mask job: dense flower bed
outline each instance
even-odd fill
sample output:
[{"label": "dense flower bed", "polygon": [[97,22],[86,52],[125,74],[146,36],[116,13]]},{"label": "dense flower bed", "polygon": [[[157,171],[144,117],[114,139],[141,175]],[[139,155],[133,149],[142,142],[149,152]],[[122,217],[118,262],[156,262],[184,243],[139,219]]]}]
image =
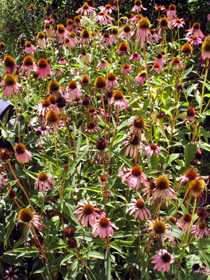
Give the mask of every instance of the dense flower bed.
[{"label": "dense flower bed", "polygon": [[[143,15],[146,10],[141,0],[135,0],[132,10],[120,15],[119,3],[96,7],[88,0],[78,11],[74,19],[68,18],[65,27],[57,15],[49,16],[43,20],[43,30],[39,31],[35,41],[21,41],[18,57],[10,53],[4,42],[0,42],[2,58],[1,69],[1,96],[13,106],[14,110],[11,119],[7,113],[0,119],[2,142],[0,149],[0,174],[1,198],[0,209],[1,275],[6,279],[102,279],[206,279],[210,272],[209,236],[208,171],[204,173],[203,155],[210,152],[209,135],[205,123],[210,113],[209,106],[210,101],[208,74],[210,54],[210,37],[206,31],[201,29],[195,15],[189,14],[187,18],[179,18],[174,3],[167,7],[155,5],[157,18],[151,20]],[[31,4],[29,8],[32,12],[36,7]]]}]

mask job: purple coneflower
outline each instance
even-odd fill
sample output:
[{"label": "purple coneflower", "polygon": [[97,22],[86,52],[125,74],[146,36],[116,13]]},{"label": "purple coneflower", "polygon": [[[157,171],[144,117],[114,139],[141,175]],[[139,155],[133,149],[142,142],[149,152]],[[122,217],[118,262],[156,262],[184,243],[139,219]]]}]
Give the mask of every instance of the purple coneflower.
[{"label": "purple coneflower", "polygon": [[158,63],[156,63],[158,62],[154,63],[152,68],[150,69],[155,71],[158,72],[159,72],[163,70],[162,66]]},{"label": "purple coneflower", "polygon": [[153,57],[154,63],[159,63],[161,66],[164,62],[165,64],[165,56],[161,53],[159,53],[154,59]]},{"label": "purple coneflower", "polygon": [[109,67],[106,61],[102,59],[101,61],[98,61],[97,68],[101,68],[100,69],[104,70],[108,68],[109,68]]},{"label": "purple coneflower", "polygon": [[36,47],[29,42],[26,42],[25,45],[25,52],[28,54],[32,54],[36,51]]},{"label": "purple coneflower", "polygon": [[59,24],[58,23],[56,32],[58,43],[63,43],[66,38],[70,36],[70,34],[66,29],[63,24]]},{"label": "purple coneflower", "polygon": [[38,77],[42,79],[47,78],[47,75],[51,75],[51,70],[48,64],[48,61],[46,59],[42,58],[40,60],[39,58],[38,65],[38,70],[37,68]]},{"label": "purple coneflower", "polygon": [[126,75],[132,71],[133,71],[133,70],[129,64],[123,64],[121,71],[121,73]]},{"label": "purple coneflower", "polygon": [[108,32],[105,32],[102,38],[99,42],[98,44],[101,44],[103,41],[106,46],[112,45],[113,41],[114,41],[112,37],[111,38]]},{"label": "purple coneflower", "polygon": [[18,97],[18,91],[20,90],[21,86],[21,84],[17,83],[16,77],[12,74],[6,74],[4,78],[5,89],[3,95],[4,96],[7,98],[9,98],[9,96],[13,96],[15,93]]},{"label": "purple coneflower", "polygon": [[101,9],[101,11],[106,13],[107,15],[108,13],[111,14],[112,12],[113,11],[117,12],[117,7],[115,6],[109,5],[111,4],[106,4],[104,8],[103,6]]},{"label": "purple coneflower", "polygon": [[16,146],[14,148],[16,160],[21,163],[28,163],[29,160],[31,160],[32,156],[30,152],[28,151],[24,145],[19,143],[20,144],[16,144]]},{"label": "purple coneflower", "polygon": [[179,18],[181,19],[177,18],[173,20],[173,23],[174,27],[180,28],[184,26],[185,24],[185,22],[183,18]]},{"label": "purple coneflower", "polygon": [[187,35],[192,34],[197,36],[203,39],[204,37],[204,36],[200,28],[200,23],[196,22],[195,22],[192,27],[193,28],[186,30],[188,31]]},{"label": "purple coneflower", "polygon": [[5,67],[5,72],[8,73],[15,73],[17,66],[14,58],[8,55],[4,56],[3,62]]},{"label": "purple coneflower", "polygon": [[149,235],[156,238],[161,239],[163,246],[164,244],[164,236],[170,240],[171,241],[175,240],[174,239],[171,233],[171,231],[169,231],[170,227],[169,225],[162,221],[162,218],[159,219],[161,220],[156,220],[154,221],[148,220],[148,225],[149,223],[148,230],[150,230],[150,231]]},{"label": "purple coneflower", "polygon": [[82,95],[80,88],[78,87],[76,81],[70,81],[67,88],[66,87],[67,95],[68,96],[64,96],[68,99],[73,99],[80,98]]},{"label": "purple coneflower", "polygon": [[14,280],[14,278],[18,279],[18,277],[15,273],[20,270],[18,269],[13,270],[11,265],[8,270],[5,270],[5,272],[9,275],[5,276],[4,280],[5,279],[10,280]]},{"label": "purple coneflower", "polygon": [[118,108],[117,107],[121,109],[127,109],[129,102],[124,96],[124,94],[120,91],[118,90],[114,92],[112,97],[111,98],[109,102],[109,105],[112,105],[114,102],[114,109]]},{"label": "purple coneflower", "polygon": [[193,124],[195,123],[195,118],[198,118],[199,117],[196,113],[195,109],[191,107],[190,106],[187,110],[187,113],[184,115],[183,120],[185,120],[185,119]]},{"label": "purple coneflower", "polygon": [[170,262],[174,263],[174,258],[172,254],[170,254],[167,250],[163,249],[161,249],[155,252],[158,255],[152,256],[152,260],[153,259],[151,263],[157,264],[154,267],[155,270],[161,271],[163,268],[163,272],[168,272],[170,269]]},{"label": "purple coneflower", "polygon": [[198,239],[201,239],[205,236],[203,235],[209,236],[209,230],[206,226],[206,224],[202,222],[201,222],[197,225],[193,226],[191,233],[192,234],[194,234],[194,237],[198,236]]},{"label": "purple coneflower", "polygon": [[43,173],[43,172],[39,174],[37,180],[35,181],[35,185],[36,189],[40,188],[39,189],[41,192],[43,188],[44,192],[46,192],[46,188],[49,188],[47,189],[51,190],[51,187],[49,183],[53,184],[54,186],[55,184],[55,183],[53,179],[48,177],[45,173]]},{"label": "purple coneflower", "polygon": [[160,151],[160,148],[156,145],[158,144],[151,143],[153,144],[149,144],[149,145],[145,147],[146,152],[145,155],[148,155],[149,153],[149,157],[150,159],[155,151],[158,158]]},{"label": "purple coneflower", "polygon": [[200,179],[200,175],[199,177],[197,173],[194,169],[188,169],[183,176],[180,177],[175,180],[180,181],[178,188],[180,187],[183,182],[191,181],[197,179],[197,180]]},{"label": "purple coneflower", "polygon": [[129,189],[132,185],[135,190],[135,188],[138,189],[141,185],[141,180],[144,186],[148,185],[147,184],[147,180],[146,176],[142,171],[142,170],[139,166],[135,166],[131,169],[132,168],[124,168],[119,172],[118,176],[121,177],[122,181],[122,183],[127,181]]},{"label": "purple coneflower", "polygon": [[167,16],[169,21],[173,20],[174,17],[176,17],[176,6],[173,4],[171,4],[168,9],[167,12]]},{"label": "purple coneflower", "polygon": [[191,228],[193,225],[193,220],[192,220],[193,218],[191,214],[189,213],[185,214],[182,218],[181,217],[177,223],[177,225],[181,230],[182,228],[182,232],[186,232],[186,234],[189,234],[191,230]]},{"label": "purple coneflower", "polygon": [[182,67],[183,65],[181,61],[180,62],[180,58],[176,57],[174,57],[170,63],[169,64],[169,65],[173,65],[177,67]]},{"label": "purple coneflower", "polygon": [[202,43],[202,39],[196,35],[190,34],[186,36],[187,41],[191,43],[192,44],[196,45],[200,45]]},{"label": "purple coneflower", "polygon": [[153,199],[152,197],[153,203],[158,199],[156,198],[163,198],[163,202],[169,204],[169,200],[172,199],[176,200],[176,197],[174,189],[170,186],[170,184],[169,180],[165,177],[161,176],[163,177],[160,177],[155,180],[155,184],[156,188],[154,190]]},{"label": "purple coneflower", "polygon": [[75,12],[77,13],[81,12],[81,14],[85,16],[88,15],[94,15],[95,13],[96,8],[92,7],[91,7],[86,3],[84,4],[83,4],[81,8],[80,8]]},{"label": "purple coneflower", "polygon": [[204,60],[206,59],[210,59],[210,36],[208,37],[207,37],[204,41],[202,45],[202,59]]},{"label": "purple coneflower", "polygon": [[45,49],[46,48],[45,33],[43,32],[39,32],[37,36],[38,38],[38,45],[41,49]]},{"label": "purple coneflower", "polygon": [[146,67],[144,66],[142,66],[138,72],[138,75],[134,78],[134,82],[138,82],[139,83],[143,86],[145,82],[147,79],[146,71]]},{"label": "purple coneflower", "polygon": [[141,12],[139,11],[143,10],[147,10],[147,9],[143,7],[142,2],[141,0],[135,0],[134,5],[134,6],[131,11]]},{"label": "purple coneflower", "polygon": [[99,233],[99,237],[101,238],[110,237],[110,235],[114,233],[113,227],[115,229],[117,229],[115,225],[111,222],[109,218],[106,217],[105,213],[102,212],[101,215],[100,219],[96,221],[94,225],[93,226],[93,233],[95,238]]},{"label": "purple coneflower", "polygon": [[139,135],[131,135],[128,140],[127,140],[122,143],[124,146],[125,147],[127,146],[125,154],[126,158],[130,153],[130,157],[136,158],[138,153],[138,149],[141,156],[142,154],[142,148],[144,148],[144,144],[141,141],[141,139]]},{"label": "purple coneflower", "polygon": [[148,216],[151,217],[151,213],[150,212],[145,206],[145,202],[141,199],[138,200],[138,201],[135,199],[131,199],[132,203],[129,203],[128,207],[129,207],[126,212],[130,212],[129,215],[131,215],[136,211],[134,218],[135,219],[137,219],[139,217],[142,221],[148,218]]},{"label": "purple coneflower", "polygon": [[143,18],[138,21],[138,27],[136,35],[137,39],[137,44],[141,39],[141,48],[143,48],[145,43],[148,39],[149,38],[151,33],[150,32],[149,27],[150,29],[150,22],[148,18]]},{"label": "purple coneflower", "polygon": [[30,71],[36,71],[37,69],[37,67],[32,57],[30,56],[26,56],[23,60],[23,70],[26,69],[28,78],[30,75]]},{"label": "purple coneflower", "polygon": [[136,52],[130,56],[131,61],[132,59],[136,62],[140,60],[141,59],[143,58],[138,54],[140,53]]},{"label": "purple coneflower", "polygon": [[139,135],[141,139],[141,133],[144,132],[146,135],[145,129],[144,131],[145,126],[146,126],[144,121],[143,118],[140,117],[136,118],[132,124],[131,123],[130,130],[137,135]]},{"label": "purple coneflower", "polygon": [[18,220],[20,220],[28,225],[28,226],[31,230],[33,226],[38,229],[38,230],[43,231],[43,228],[47,228],[43,223],[41,220],[41,216],[37,215],[36,213],[31,211],[31,209],[27,208],[23,208],[19,211],[18,216]]},{"label": "purple coneflower", "polygon": [[80,219],[83,226],[86,227],[88,226],[88,221],[91,227],[93,227],[95,223],[97,218],[100,218],[99,212],[100,214],[101,210],[100,209],[95,207],[97,205],[95,204],[89,203],[85,201],[85,202],[82,203],[78,202],[78,205],[82,206],[77,210],[74,213],[75,215],[78,214],[80,215],[77,217],[77,224],[78,224]]},{"label": "purple coneflower", "polygon": [[133,34],[131,30],[131,26],[128,24],[126,24],[123,28],[120,33],[120,37],[124,38],[129,41],[131,38]]}]

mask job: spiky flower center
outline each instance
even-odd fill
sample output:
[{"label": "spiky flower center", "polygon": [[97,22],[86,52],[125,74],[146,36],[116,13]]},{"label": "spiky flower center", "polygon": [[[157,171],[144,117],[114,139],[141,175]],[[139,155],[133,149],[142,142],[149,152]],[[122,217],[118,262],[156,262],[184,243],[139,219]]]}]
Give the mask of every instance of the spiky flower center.
[{"label": "spiky flower center", "polygon": [[194,116],[195,116],[196,112],[194,108],[190,107],[187,109],[187,116],[191,117]]},{"label": "spiky flower center", "polygon": [[117,35],[118,33],[118,29],[117,28],[113,28],[112,31],[111,31],[113,35]]},{"label": "spiky flower center", "polygon": [[3,49],[5,48],[5,43],[4,42],[0,42],[0,48]]},{"label": "spiky flower center", "polygon": [[48,123],[54,123],[58,121],[59,117],[57,112],[53,110],[50,110],[46,115],[46,119]]},{"label": "spiky flower center", "polygon": [[14,75],[10,74],[6,74],[4,78],[4,82],[6,86],[12,86],[16,84],[16,79]]},{"label": "spiky flower center", "polygon": [[20,210],[18,216],[20,220],[26,223],[30,222],[33,218],[33,214],[31,210],[27,208],[24,208]]},{"label": "spiky flower center", "polygon": [[61,34],[65,32],[65,28],[63,24],[58,24],[57,27],[57,32]]},{"label": "spiky flower center", "polygon": [[74,237],[70,237],[68,241],[68,247],[72,249],[75,249],[77,246],[77,242],[75,238]]},{"label": "spiky flower center", "polygon": [[188,213],[184,215],[184,220],[186,223],[190,223],[192,220],[192,215]]},{"label": "spiky flower center", "polygon": [[160,26],[163,27],[163,28],[168,26],[168,20],[165,16],[161,18],[159,24],[160,22]]},{"label": "spiky flower center", "polygon": [[206,228],[206,224],[202,222],[199,223],[199,228],[200,230],[204,230]]},{"label": "spiky flower center", "polygon": [[178,17],[175,21],[177,22],[175,23],[181,23],[181,21]]},{"label": "spiky flower center", "polygon": [[192,180],[189,184],[189,189],[191,193],[195,196],[200,195],[204,189],[204,182],[200,180]]},{"label": "spiky flower center", "polygon": [[190,181],[195,180],[197,176],[197,172],[193,169],[188,169],[185,174],[185,176],[189,178]]},{"label": "spiky flower center", "polygon": [[75,22],[71,19],[68,19],[66,23],[68,24],[66,25],[71,25]]},{"label": "spiky flower center", "polygon": [[176,219],[174,217],[170,217],[169,219],[171,223],[172,222],[174,224],[176,224]]},{"label": "spiky flower center", "polygon": [[199,208],[197,211],[197,215],[202,218],[203,217],[205,216],[207,212],[205,208]]},{"label": "spiky flower center", "polygon": [[137,176],[137,177],[141,176],[142,172],[142,169],[138,166],[134,166],[131,171],[132,175]]},{"label": "spiky flower center", "polygon": [[192,47],[188,42],[184,44],[181,49],[181,52],[185,54],[190,54],[192,51]]},{"label": "spiky flower center", "polygon": [[166,229],[166,226],[164,222],[160,221],[156,221],[153,225],[153,229],[156,234],[161,234],[165,233]]},{"label": "spiky flower center", "polygon": [[114,100],[123,100],[124,96],[124,94],[120,91],[118,90],[114,92],[113,95]]},{"label": "spiky flower center", "polygon": [[110,222],[109,221],[106,217],[102,217],[101,219],[100,217],[99,224],[102,228],[107,228],[108,227]]},{"label": "spiky flower center", "polygon": [[81,79],[81,83],[89,83],[90,81],[89,77],[87,76],[83,76]]},{"label": "spiky flower center", "polygon": [[176,64],[180,63],[180,59],[178,57],[174,57],[172,60],[172,62]]},{"label": "spiky flower center", "polygon": [[128,64],[123,64],[123,69],[129,69],[130,67],[130,65]]},{"label": "spiky flower center", "polygon": [[151,180],[149,183],[149,190],[152,191],[156,188],[156,186],[154,182],[154,180]]},{"label": "spiky flower center", "polygon": [[38,179],[42,182],[47,181],[48,177],[45,173],[41,172],[43,173],[41,173],[38,175]]},{"label": "spiky flower center", "polygon": [[144,207],[145,204],[144,201],[140,199],[140,201],[139,199],[136,203],[136,207],[139,209],[145,208]]},{"label": "spiky flower center", "polygon": [[100,76],[99,76],[95,79],[94,84],[94,86],[99,89],[105,88],[106,86],[106,81],[104,77]]},{"label": "spiky flower center", "polygon": [[44,99],[42,102],[42,107],[47,108],[51,105],[49,104],[51,104],[49,99]]},{"label": "spiky flower center", "polygon": [[110,4],[106,4],[105,7],[106,9],[110,9],[112,6]]},{"label": "spiky flower center", "polygon": [[90,214],[94,213],[95,209],[94,211],[94,206],[88,203],[89,204],[84,205],[82,209],[83,213],[86,215],[92,215]]},{"label": "spiky flower center", "polygon": [[71,32],[70,35],[71,38],[75,38],[76,37],[76,33],[75,32]]},{"label": "spiky flower center", "polygon": [[48,61],[46,59],[42,58],[38,61],[38,67],[42,68],[43,69],[47,67],[48,65]]},{"label": "spiky flower center", "polygon": [[94,130],[95,126],[93,122],[92,121],[87,124],[87,128],[92,130],[93,128]]},{"label": "spiky flower center", "polygon": [[105,38],[109,38],[110,36],[108,32],[105,32],[103,36]]},{"label": "spiky flower center", "polygon": [[10,189],[9,188],[8,193],[9,198],[13,199],[14,198],[16,197],[16,192],[14,190]]},{"label": "spiky flower center", "polygon": [[160,68],[160,64],[159,63],[155,63],[154,62],[153,67],[157,69]]},{"label": "spiky flower center", "polygon": [[171,258],[170,254],[166,253],[164,253],[161,257],[162,261],[165,263],[170,263],[171,259]]},{"label": "spiky flower center", "polygon": [[142,5],[142,1],[140,0],[135,0],[134,4],[137,6],[138,6]]},{"label": "spiky flower center", "polygon": [[207,37],[204,41],[202,45],[202,50],[206,52],[210,52],[210,37]]},{"label": "spiky flower center", "polygon": [[24,145],[19,143],[18,145],[17,143],[14,149],[15,153],[17,153],[19,155],[20,154],[24,154],[24,153],[26,149]]},{"label": "spiky flower center", "polygon": [[64,233],[65,237],[71,238],[72,237],[75,235],[75,229],[73,227],[69,226],[64,229]]},{"label": "spiky flower center", "polygon": [[160,177],[156,179],[156,188],[160,190],[163,190],[168,189],[170,184],[168,179],[165,177]]},{"label": "spiky flower center", "polygon": [[110,73],[107,75],[107,79],[110,81],[114,81],[116,78],[116,74],[112,73]]},{"label": "spiky flower center", "polygon": [[176,10],[176,6],[173,4],[172,3],[169,7],[170,12],[171,11]]},{"label": "spiky flower center", "polygon": [[130,26],[131,25],[127,24],[123,27],[123,31],[127,33],[129,33],[131,30]]},{"label": "spiky flower center", "polygon": [[89,7],[90,6],[86,3],[84,4],[83,4],[82,8],[84,9],[88,9]]},{"label": "spiky flower center", "polygon": [[137,135],[135,135],[131,137],[130,140],[130,144],[134,145],[135,146],[139,145],[140,141],[140,137]]},{"label": "spiky flower center", "polygon": [[27,56],[23,59],[23,63],[25,66],[29,66],[33,65],[34,61],[32,57],[31,56]]},{"label": "spiky flower center", "polygon": [[4,61],[4,66],[7,67],[13,67],[15,64],[15,59],[12,57],[8,55],[7,54],[4,58],[3,63]]},{"label": "spiky flower center", "polygon": [[148,18],[141,18],[138,22],[138,27],[142,29],[147,29],[147,31],[150,27],[150,22]]},{"label": "spiky flower center", "polygon": [[8,160],[12,155],[12,154],[8,149],[4,148],[3,148],[1,149],[0,150],[0,159],[3,160]]},{"label": "spiky flower center", "polygon": [[140,129],[144,128],[145,122],[144,124],[144,120],[140,117],[135,120],[134,121],[134,127],[138,129]]},{"label": "spiky flower center", "polygon": [[153,143],[150,145],[151,150],[156,150],[157,149],[157,145]]},{"label": "spiky flower center", "polygon": [[197,30],[201,29],[200,28],[200,23],[196,22],[193,24],[193,28]]},{"label": "spiky flower center", "polygon": [[76,81],[70,81],[68,85],[69,88],[72,89],[76,89],[77,88],[77,84]]},{"label": "spiky flower center", "polygon": [[30,42],[26,42],[25,45],[25,47],[31,47],[32,44]]},{"label": "spiky flower center", "polygon": [[90,36],[90,34],[88,30],[86,29],[84,29],[81,34],[81,37],[84,38],[89,38]]},{"label": "spiky flower center", "polygon": [[89,113],[93,114],[96,110],[95,109],[94,107],[90,107],[89,109]]},{"label": "spiky flower center", "polygon": [[106,140],[105,141],[104,137],[100,137],[96,144],[96,148],[101,151],[105,149],[107,145]]},{"label": "spiky flower center", "polygon": [[38,39],[44,39],[45,37],[45,33],[43,32],[38,32],[38,36],[37,34]]},{"label": "spiky flower center", "polygon": [[60,86],[59,82],[55,80],[51,80],[49,83],[49,88],[51,92],[57,92],[59,90]]},{"label": "spiky flower center", "polygon": [[128,46],[125,42],[121,42],[118,48],[120,51],[127,51],[128,50]]}]

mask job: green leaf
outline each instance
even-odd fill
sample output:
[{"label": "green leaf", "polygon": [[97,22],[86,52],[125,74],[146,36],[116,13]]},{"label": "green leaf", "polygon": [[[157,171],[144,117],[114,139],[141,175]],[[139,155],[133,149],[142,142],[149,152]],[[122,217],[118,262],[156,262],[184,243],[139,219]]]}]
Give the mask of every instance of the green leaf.
[{"label": "green leaf", "polygon": [[155,151],[154,150],[152,157],[150,159],[151,165],[153,170],[157,170],[158,168],[158,158]]},{"label": "green leaf", "polygon": [[106,278],[107,280],[111,280],[111,259],[110,252],[107,250],[106,249],[104,263],[105,268],[105,272]]},{"label": "green leaf", "polygon": [[61,268],[62,264],[71,259],[74,255],[72,254],[68,254],[70,255],[65,256],[61,262],[60,265]]},{"label": "green leaf", "polygon": [[178,158],[179,158],[180,154],[176,153],[172,154],[170,154],[168,158],[164,164],[164,169],[173,161]]},{"label": "green leaf", "polygon": [[100,259],[104,260],[104,254],[97,251],[91,251],[87,253],[87,257],[90,258]]},{"label": "green leaf", "polygon": [[14,227],[16,222],[16,218],[18,213],[17,214],[16,212],[14,216],[12,220],[11,218],[7,226],[7,230],[5,236],[4,243],[4,247],[8,246],[7,245],[7,242]]},{"label": "green leaf", "polygon": [[186,169],[189,169],[191,166],[190,162],[194,159],[196,150],[196,146],[197,145],[191,143],[187,144],[184,148],[185,165]]}]

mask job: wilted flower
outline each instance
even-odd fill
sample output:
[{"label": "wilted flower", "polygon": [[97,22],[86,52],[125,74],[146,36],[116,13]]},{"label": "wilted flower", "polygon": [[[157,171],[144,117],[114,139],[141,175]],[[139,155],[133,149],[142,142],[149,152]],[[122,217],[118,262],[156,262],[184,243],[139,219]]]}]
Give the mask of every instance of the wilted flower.
[{"label": "wilted flower", "polygon": [[35,227],[39,230],[42,231],[43,231],[43,228],[47,228],[43,223],[41,220],[41,216],[37,215],[36,213],[31,211],[31,209],[27,208],[23,208],[19,211],[18,216],[18,220],[20,220],[28,225],[31,230],[33,225]]},{"label": "wilted flower", "polygon": [[205,223],[201,222],[200,223],[194,226],[193,227],[191,233],[192,235],[193,233],[195,237],[198,236],[198,239],[201,239],[205,236],[203,235],[209,236],[209,230],[206,225]]},{"label": "wilted flower", "polygon": [[191,214],[189,213],[185,214],[182,218],[181,217],[177,223],[177,225],[181,230],[182,228],[182,232],[187,232],[185,233],[189,234],[191,230],[191,228],[193,225],[193,220],[192,220],[193,218]]}]

